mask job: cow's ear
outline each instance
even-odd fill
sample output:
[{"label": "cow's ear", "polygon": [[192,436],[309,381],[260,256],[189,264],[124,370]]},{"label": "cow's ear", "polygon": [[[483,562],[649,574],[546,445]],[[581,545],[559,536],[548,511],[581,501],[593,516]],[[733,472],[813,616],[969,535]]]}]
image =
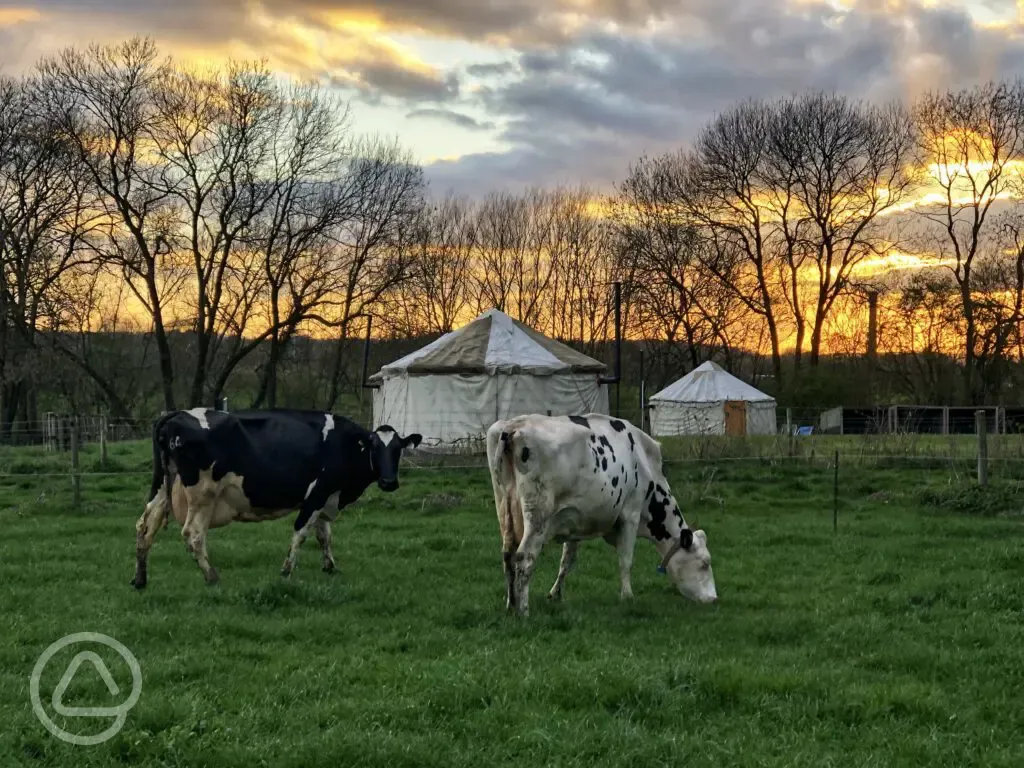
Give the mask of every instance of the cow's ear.
[{"label": "cow's ear", "polygon": [[681,530],[680,537],[680,541],[682,548],[688,551],[693,547],[693,531],[687,528]]},{"label": "cow's ear", "polygon": [[404,438],[402,443],[403,447],[411,447],[415,448],[419,445],[422,439],[422,435],[418,433],[414,433]]}]

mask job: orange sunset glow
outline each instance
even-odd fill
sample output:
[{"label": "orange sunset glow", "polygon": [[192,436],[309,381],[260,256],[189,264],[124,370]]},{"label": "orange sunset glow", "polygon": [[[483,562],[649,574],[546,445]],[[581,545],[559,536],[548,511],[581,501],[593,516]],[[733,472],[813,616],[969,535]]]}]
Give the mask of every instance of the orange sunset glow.
[{"label": "orange sunset glow", "polygon": [[[190,368],[189,398],[227,387],[237,365],[273,399],[275,368],[294,334],[328,342],[361,335],[371,314],[376,338],[397,341],[456,329],[495,306],[551,335],[585,344],[612,338],[611,282],[623,284],[625,337],[756,353],[776,366],[783,354],[856,356],[867,350],[868,302],[877,307],[877,350],[895,355],[939,355],[970,367],[975,356],[1021,357],[1022,287],[1017,267],[1024,244],[1024,115],[1013,110],[1024,94],[1017,71],[993,71],[996,62],[1024,61],[1024,27],[1018,9],[964,0],[768,0],[731,15],[713,3],[676,9],[570,0],[509,6],[395,2],[238,0],[177,8],[148,2],[125,5],[50,0],[0,8],[9,90],[45,114],[72,153],[38,178],[13,166],[8,171],[7,226],[12,233],[41,229],[25,243],[47,243],[40,253],[11,252],[10,307],[34,331],[130,331],[154,340],[167,403],[173,364]],[[103,379],[83,348],[59,350],[108,395],[116,388]],[[196,362],[175,362],[168,336],[195,338]],[[344,362],[339,350],[323,387],[336,399]],[[24,142],[36,130],[26,113],[8,135]],[[40,220],[30,202],[53,204],[53,217]]]}]

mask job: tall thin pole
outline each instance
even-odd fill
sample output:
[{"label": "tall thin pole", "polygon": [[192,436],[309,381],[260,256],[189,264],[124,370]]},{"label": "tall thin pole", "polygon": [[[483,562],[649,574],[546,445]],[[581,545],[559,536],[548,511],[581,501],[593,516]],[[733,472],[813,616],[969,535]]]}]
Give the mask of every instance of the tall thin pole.
[{"label": "tall thin pole", "polygon": [[980,409],[975,411],[975,415],[977,439],[977,472],[979,485],[983,488],[987,488],[988,484],[988,457],[987,434],[987,424],[985,411]]},{"label": "tall thin pole", "polygon": [[833,500],[833,530],[837,533],[838,525],[839,486],[839,452],[837,448],[834,457],[834,477]]}]

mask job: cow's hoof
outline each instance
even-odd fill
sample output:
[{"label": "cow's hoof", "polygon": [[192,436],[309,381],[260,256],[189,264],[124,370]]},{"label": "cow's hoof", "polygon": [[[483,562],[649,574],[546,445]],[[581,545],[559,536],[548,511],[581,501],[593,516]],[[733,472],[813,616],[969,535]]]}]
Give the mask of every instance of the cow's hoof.
[{"label": "cow's hoof", "polygon": [[329,575],[334,575],[338,573],[338,569],[334,563],[326,564],[322,567],[323,572]]},{"label": "cow's hoof", "polygon": [[280,573],[281,577],[286,579],[290,577],[292,570],[291,568],[286,566],[281,569]]},{"label": "cow's hoof", "polygon": [[128,583],[137,590],[141,590],[145,588],[147,583],[145,579],[134,578]]},{"label": "cow's hoof", "polygon": [[219,583],[219,576],[215,569],[211,568],[205,576],[206,584],[210,586],[213,586]]},{"label": "cow's hoof", "polygon": [[559,592],[548,592],[547,599],[554,602],[560,602],[562,599],[562,594]]}]

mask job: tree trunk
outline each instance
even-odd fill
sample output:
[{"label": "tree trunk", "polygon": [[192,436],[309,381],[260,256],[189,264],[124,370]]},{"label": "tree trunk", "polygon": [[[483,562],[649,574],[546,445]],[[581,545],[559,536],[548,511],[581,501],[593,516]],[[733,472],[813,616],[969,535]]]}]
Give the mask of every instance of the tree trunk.
[{"label": "tree trunk", "polygon": [[820,361],[820,351],[823,334],[824,316],[819,313],[816,315],[812,331],[810,355],[809,356],[809,363],[812,368],[818,368]]},{"label": "tree trunk", "polygon": [[2,392],[2,413],[0,413],[0,424],[3,434],[10,435],[13,431],[13,425],[16,420],[18,412],[22,409],[25,392],[24,381],[20,381],[3,383]]},{"label": "tree trunk", "polygon": [[270,347],[269,356],[266,373],[266,386],[267,408],[277,408],[278,380],[278,368],[283,350],[279,331],[276,330],[270,341]]},{"label": "tree trunk", "polygon": [[80,358],[74,353],[58,344],[53,344],[53,350],[62,356],[71,361],[90,377],[103,393],[106,398],[113,415],[122,418],[130,418],[131,414],[128,407],[118,394],[111,383],[86,361]]},{"label": "tree trunk", "polygon": [[160,305],[158,292],[154,281],[150,279],[147,282],[153,309],[154,334],[157,345],[160,366],[165,409],[169,411],[175,410],[173,361],[169,344],[162,318],[162,309]]},{"label": "tree trunk", "polygon": [[282,338],[279,331],[275,330],[269,340],[268,358],[261,373],[259,388],[251,404],[251,408],[261,408],[265,404],[267,408],[277,408],[278,380],[278,368],[288,338]]},{"label": "tree trunk", "polygon": [[783,374],[778,331],[774,316],[771,312],[767,312],[766,319],[771,345],[771,351],[773,371],[776,382],[776,391],[781,395],[783,392]]},{"label": "tree trunk", "polygon": [[340,333],[336,342],[329,393],[327,402],[325,406],[325,410],[330,411],[334,408],[340,393],[340,382],[342,374],[345,354],[347,343],[347,322],[342,324]]},{"label": "tree trunk", "polygon": [[964,395],[966,403],[972,405],[979,404],[975,380],[976,367],[975,348],[977,342],[976,321],[970,287],[970,273],[965,270],[964,278],[961,283],[961,299],[963,303],[963,314],[965,322],[965,352],[963,376]]},{"label": "tree trunk", "polygon": [[190,392],[190,407],[198,406],[203,403],[203,392],[206,383],[210,342],[210,337],[203,328],[198,330],[196,362]]}]

